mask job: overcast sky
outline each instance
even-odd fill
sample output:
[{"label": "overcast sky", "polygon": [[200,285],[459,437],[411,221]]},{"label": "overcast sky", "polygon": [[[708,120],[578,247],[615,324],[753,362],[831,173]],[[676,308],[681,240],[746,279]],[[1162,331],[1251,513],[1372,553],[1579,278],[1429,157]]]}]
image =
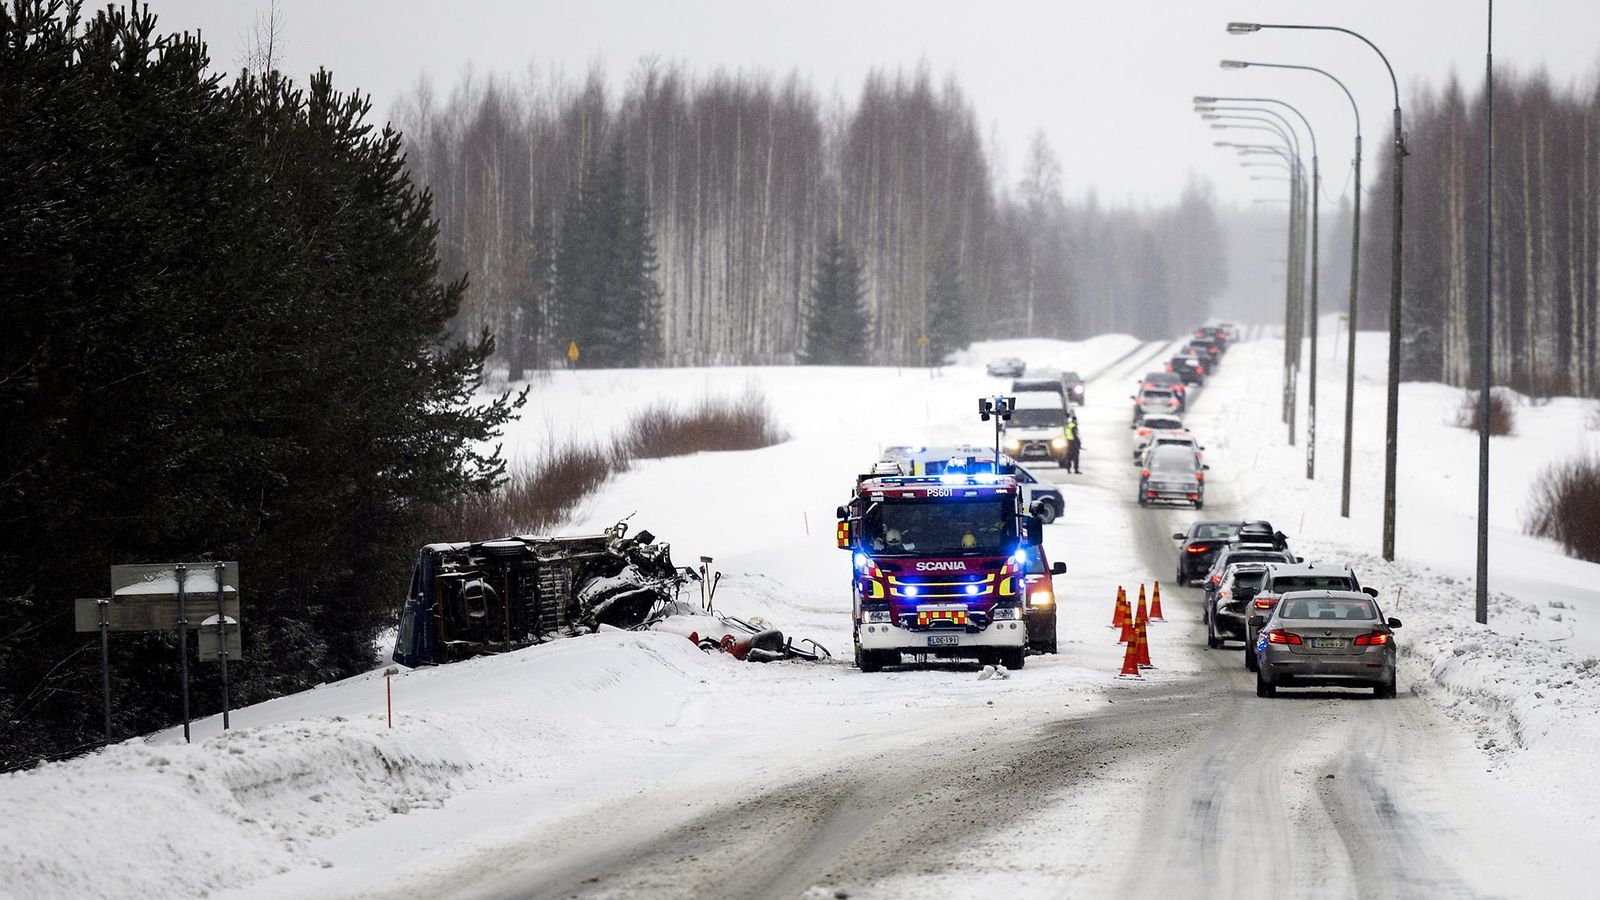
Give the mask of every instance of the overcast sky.
[{"label": "overcast sky", "polygon": [[[1349,105],[1331,82],[1312,73],[1220,70],[1221,57],[1318,66],[1344,79],[1360,103],[1368,157],[1387,147],[1393,102],[1388,77],[1377,55],[1351,36],[1279,30],[1232,37],[1223,30],[1228,20],[1338,25],[1360,32],[1380,46],[1394,66],[1405,102],[1414,87],[1440,84],[1454,72],[1475,92],[1482,85],[1485,45],[1485,0],[1322,0],[1231,2],[1212,0],[1055,0],[1051,2],[946,2],[942,0],[793,0],[777,4],[754,0],[585,0],[579,3],[538,0],[279,0],[284,23],[280,68],[297,77],[326,66],[339,86],[369,92],[380,117],[425,73],[446,93],[465,67],[519,77],[530,67],[559,69],[577,78],[598,60],[618,85],[639,58],[652,54],[703,71],[717,68],[807,73],[820,91],[853,98],[868,70],[927,64],[938,77],[953,71],[1000,148],[1010,181],[1031,133],[1042,128],[1063,163],[1065,188],[1076,197],[1093,190],[1107,203],[1165,203],[1176,196],[1191,173],[1212,181],[1223,201],[1247,202],[1274,185],[1253,183],[1190,108],[1195,94],[1277,97],[1299,106],[1318,131],[1326,190],[1334,198],[1346,190],[1353,131]],[[1496,71],[1546,69],[1558,84],[1588,83],[1600,65],[1600,3],[1595,0],[1504,0],[1495,7]],[[152,0],[163,30],[203,30],[218,68],[237,69],[252,25],[270,0]]]}]

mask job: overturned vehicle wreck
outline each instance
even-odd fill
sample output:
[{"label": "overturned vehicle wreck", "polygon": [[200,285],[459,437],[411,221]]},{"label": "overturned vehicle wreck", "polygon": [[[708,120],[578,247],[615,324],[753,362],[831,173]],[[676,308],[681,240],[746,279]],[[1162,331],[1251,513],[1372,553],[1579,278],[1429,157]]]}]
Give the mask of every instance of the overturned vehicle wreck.
[{"label": "overturned vehicle wreck", "polygon": [[698,645],[753,661],[826,656],[827,651],[807,641],[808,649],[797,648],[779,632],[715,613],[707,599],[704,607],[678,599],[683,585],[706,574],[673,565],[669,545],[645,530],[630,537],[625,521],[598,535],[568,537],[521,536],[491,541],[430,544],[422,547],[401,614],[393,661],[411,667],[446,663],[489,653],[507,652],[556,639],[590,633],[604,626],[630,630],[653,629],[682,634]]}]

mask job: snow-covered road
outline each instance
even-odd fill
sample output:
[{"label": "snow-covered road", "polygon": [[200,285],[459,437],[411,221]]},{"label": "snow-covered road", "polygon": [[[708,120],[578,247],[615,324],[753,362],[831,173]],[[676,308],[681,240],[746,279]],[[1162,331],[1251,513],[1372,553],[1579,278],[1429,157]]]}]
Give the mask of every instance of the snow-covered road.
[{"label": "snow-covered road", "polygon": [[[1136,506],[1125,399],[1136,375],[1153,367],[1167,345],[1110,337],[1074,345],[1029,341],[979,349],[935,379],[920,371],[798,369],[557,374],[540,392],[551,410],[583,404],[598,435],[656,397],[760,385],[794,438],[768,450],[648,462],[619,475],[579,513],[578,531],[626,516],[674,540],[680,561],[707,551],[726,574],[717,605],[847,649],[848,563],[829,542],[829,516],[852,472],[885,443],[984,438],[971,399],[1001,386],[973,364],[1004,351],[1097,373],[1084,408],[1085,475],[1036,470],[1064,487],[1068,513],[1046,533],[1049,554],[1070,567],[1058,581],[1060,650],[1003,679],[980,680],[975,666],[944,665],[863,675],[845,663],[745,665],[664,634],[605,633],[397,677],[397,727],[383,728],[380,679],[360,678],[236,712],[229,735],[204,720],[187,748],[169,733],[0,781],[0,828],[14,855],[0,864],[0,896],[195,895],[230,897],[1159,897],[1590,896],[1596,779],[1572,750],[1594,735],[1594,674],[1534,640],[1547,619],[1503,602],[1507,635],[1457,630],[1443,576],[1373,560],[1298,480],[1296,451],[1278,445],[1276,398],[1260,396],[1282,347],[1269,340],[1237,346],[1188,416],[1211,463],[1205,518],[1272,516],[1308,557],[1352,558],[1404,627],[1400,698],[1380,702],[1360,691],[1291,691],[1259,700],[1238,648],[1205,650],[1197,590],[1161,585],[1167,621],[1150,628],[1155,669],[1140,683],[1115,679],[1122,652],[1108,626],[1115,591],[1171,575],[1174,533],[1197,514]],[[1514,685],[1519,667],[1554,685],[1555,706]],[[1464,657],[1447,648],[1464,634],[1477,643]],[[523,446],[549,428],[532,414]],[[1513,748],[1492,743],[1508,726],[1519,733]],[[1389,599],[1403,582],[1405,608]]]}]

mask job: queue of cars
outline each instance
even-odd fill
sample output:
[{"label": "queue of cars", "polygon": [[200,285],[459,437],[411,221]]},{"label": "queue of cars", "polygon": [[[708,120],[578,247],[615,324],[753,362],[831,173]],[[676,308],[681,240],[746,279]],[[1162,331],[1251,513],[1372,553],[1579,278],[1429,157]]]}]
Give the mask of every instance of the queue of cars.
[{"label": "queue of cars", "polygon": [[1169,361],[1165,371],[1147,373],[1138,384],[1132,398],[1132,459],[1141,469],[1136,499],[1141,507],[1164,502],[1186,504],[1197,510],[1204,507],[1205,472],[1209,469],[1202,456],[1204,448],[1185,425],[1183,416],[1189,405],[1191,391],[1203,384],[1206,372],[1214,370],[1233,333],[1232,326],[1206,326],[1197,330],[1187,345]]},{"label": "queue of cars", "polygon": [[1275,697],[1279,688],[1321,686],[1370,687],[1378,698],[1391,698],[1397,695],[1394,630],[1402,626],[1400,620],[1384,616],[1377,603],[1378,591],[1362,584],[1348,564],[1308,561],[1292,552],[1287,536],[1264,521],[1211,521],[1195,521],[1187,531],[1172,535],[1178,543],[1177,577],[1180,584],[1198,582],[1204,593],[1202,614],[1208,649],[1222,649],[1228,641],[1242,641],[1245,668],[1256,674],[1256,693],[1262,697]]}]

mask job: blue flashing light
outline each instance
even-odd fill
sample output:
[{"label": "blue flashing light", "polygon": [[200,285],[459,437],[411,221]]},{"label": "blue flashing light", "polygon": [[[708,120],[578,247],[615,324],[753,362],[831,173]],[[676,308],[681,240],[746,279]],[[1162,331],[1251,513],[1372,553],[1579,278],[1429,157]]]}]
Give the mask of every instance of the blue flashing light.
[{"label": "blue flashing light", "polygon": [[940,477],[941,483],[949,485],[960,484],[966,483],[968,476],[963,473],[945,474]]},{"label": "blue flashing light", "polygon": [[1027,554],[1025,548],[1019,547],[1012,555],[1011,560],[1019,566],[1025,565],[1027,561]]},{"label": "blue flashing light", "polygon": [[871,558],[864,553],[857,552],[854,557],[855,566],[858,572],[864,572],[871,564]]},{"label": "blue flashing light", "polygon": [[968,584],[966,587],[966,593],[973,596],[978,595],[981,591],[980,585],[976,584]]},{"label": "blue flashing light", "polygon": [[980,484],[993,484],[997,483],[997,476],[991,472],[983,472],[972,476],[973,481]]},{"label": "blue flashing light", "polygon": [[905,596],[917,596],[920,590],[914,585],[907,585],[904,589]]}]

